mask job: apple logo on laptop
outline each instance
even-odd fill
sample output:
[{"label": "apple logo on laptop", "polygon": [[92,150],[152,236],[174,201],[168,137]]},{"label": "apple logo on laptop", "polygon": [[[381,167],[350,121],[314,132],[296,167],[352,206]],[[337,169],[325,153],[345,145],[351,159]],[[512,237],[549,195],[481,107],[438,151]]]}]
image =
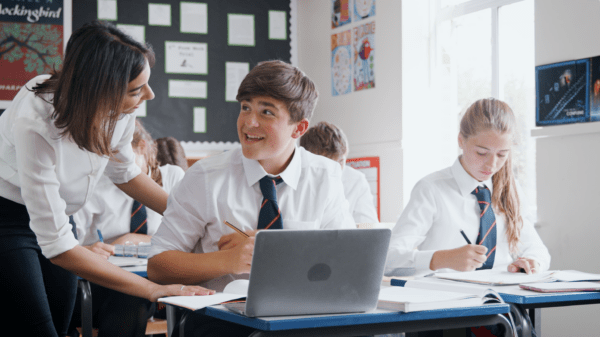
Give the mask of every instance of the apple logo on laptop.
[{"label": "apple logo on laptop", "polygon": [[331,275],[331,269],[327,264],[323,263],[318,263],[311,267],[308,272],[307,276],[309,281],[324,281],[328,279]]}]

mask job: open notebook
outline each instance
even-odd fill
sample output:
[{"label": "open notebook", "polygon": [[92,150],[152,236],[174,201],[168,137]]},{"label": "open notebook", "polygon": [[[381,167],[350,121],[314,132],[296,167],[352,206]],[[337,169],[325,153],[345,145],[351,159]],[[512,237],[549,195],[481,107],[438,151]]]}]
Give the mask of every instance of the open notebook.
[{"label": "open notebook", "polygon": [[225,287],[222,293],[217,293],[212,295],[200,296],[174,296],[161,298],[157,301],[164,303],[192,310],[198,310],[212,305],[221,304],[225,302],[242,299],[246,297],[248,288],[248,280],[239,279],[231,282]]},{"label": "open notebook", "polygon": [[600,274],[593,274],[570,270],[558,271],[548,271],[529,275],[524,273],[511,273],[502,269],[488,269],[469,272],[437,273],[433,277],[444,279],[463,282],[494,286],[498,286],[517,285],[531,283],[556,282],[596,281],[600,281]]},{"label": "open notebook", "polygon": [[492,290],[483,292],[481,296],[477,295],[446,291],[399,287],[388,287],[381,289],[377,307],[381,309],[394,310],[406,312],[441,309],[463,307],[480,306],[492,298],[497,298]]}]

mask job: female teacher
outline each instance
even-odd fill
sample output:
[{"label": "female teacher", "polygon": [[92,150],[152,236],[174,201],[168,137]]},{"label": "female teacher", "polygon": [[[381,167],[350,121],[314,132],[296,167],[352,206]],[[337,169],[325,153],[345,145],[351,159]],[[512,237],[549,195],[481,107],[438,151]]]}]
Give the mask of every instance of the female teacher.
[{"label": "female teacher", "polygon": [[34,78],[21,89],[8,108],[0,117],[0,296],[6,310],[0,317],[1,327],[25,336],[66,336],[76,294],[76,275],[102,286],[154,301],[163,296],[205,294],[213,292],[200,287],[177,285],[159,285],[113,265],[104,258],[78,245],[69,216],[81,208],[91,195],[100,177],[105,174],[124,192],[162,215],[166,207],[167,194],[148,176],[140,173],[131,145],[135,118],[133,113],[143,101],[154,99],[154,94],[149,86],[150,68],[154,62],[154,53],[148,46],[142,45],[109,24],[94,22],[75,31],[69,40],[61,70]]}]

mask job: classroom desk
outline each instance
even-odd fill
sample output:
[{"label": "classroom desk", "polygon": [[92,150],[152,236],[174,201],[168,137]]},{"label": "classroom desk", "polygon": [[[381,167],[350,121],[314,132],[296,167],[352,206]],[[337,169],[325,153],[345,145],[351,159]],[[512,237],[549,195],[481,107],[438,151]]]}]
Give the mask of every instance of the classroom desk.
[{"label": "classroom desk", "polygon": [[[78,288],[82,291],[80,292],[81,300],[81,337],[92,337],[93,333],[92,320],[92,298],[90,282],[87,280],[79,277],[78,282]],[[147,277],[147,265],[139,265],[141,266],[123,267],[121,268],[143,277]]]},{"label": "classroom desk", "polygon": [[[181,323],[184,324],[188,315],[201,314],[243,325],[256,329],[251,336],[255,337],[262,336],[305,336],[309,335],[330,336],[351,336],[423,331],[439,329],[446,329],[465,328],[473,326],[492,325],[503,324],[506,329],[506,337],[511,336],[511,325],[504,315],[510,311],[510,306],[506,304],[488,304],[474,307],[444,309],[404,313],[387,310],[377,309],[371,312],[365,313],[326,315],[288,316],[251,318],[232,312],[220,305],[208,307],[197,311],[186,310]],[[174,318],[174,307],[167,304],[167,315],[169,322]],[[171,336],[172,322],[168,334]],[[183,328],[180,333],[183,337]]]}]

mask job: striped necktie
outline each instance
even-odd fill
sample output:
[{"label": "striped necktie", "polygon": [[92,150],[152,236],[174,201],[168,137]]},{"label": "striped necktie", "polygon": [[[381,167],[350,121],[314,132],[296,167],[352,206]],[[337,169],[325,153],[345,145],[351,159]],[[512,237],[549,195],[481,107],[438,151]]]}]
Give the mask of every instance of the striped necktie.
[{"label": "striped necktie", "polygon": [[484,269],[491,269],[493,266],[495,258],[496,242],[497,236],[495,216],[492,207],[491,198],[491,194],[489,190],[486,186],[478,187],[470,193],[476,196],[481,210],[480,219],[480,228],[476,243],[484,246],[488,248],[487,255],[487,260],[479,270]]},{"label": "striped necktie", "polygon": [[259,181],[261,191],[263,195],[263,200],[261,204],[261,208],[259,214],[258,225],[257,229],[281,229],[283,228],[281,216],[277,201],[276,185],[284,181],[279,177],[273,178],[266,176]]},{"label": "striped necktie", "polygon": [[148,230],[147,225],[147,211],[145,206],[134,199],[132,208],[130,226],[130,233],[147,234]]}]

